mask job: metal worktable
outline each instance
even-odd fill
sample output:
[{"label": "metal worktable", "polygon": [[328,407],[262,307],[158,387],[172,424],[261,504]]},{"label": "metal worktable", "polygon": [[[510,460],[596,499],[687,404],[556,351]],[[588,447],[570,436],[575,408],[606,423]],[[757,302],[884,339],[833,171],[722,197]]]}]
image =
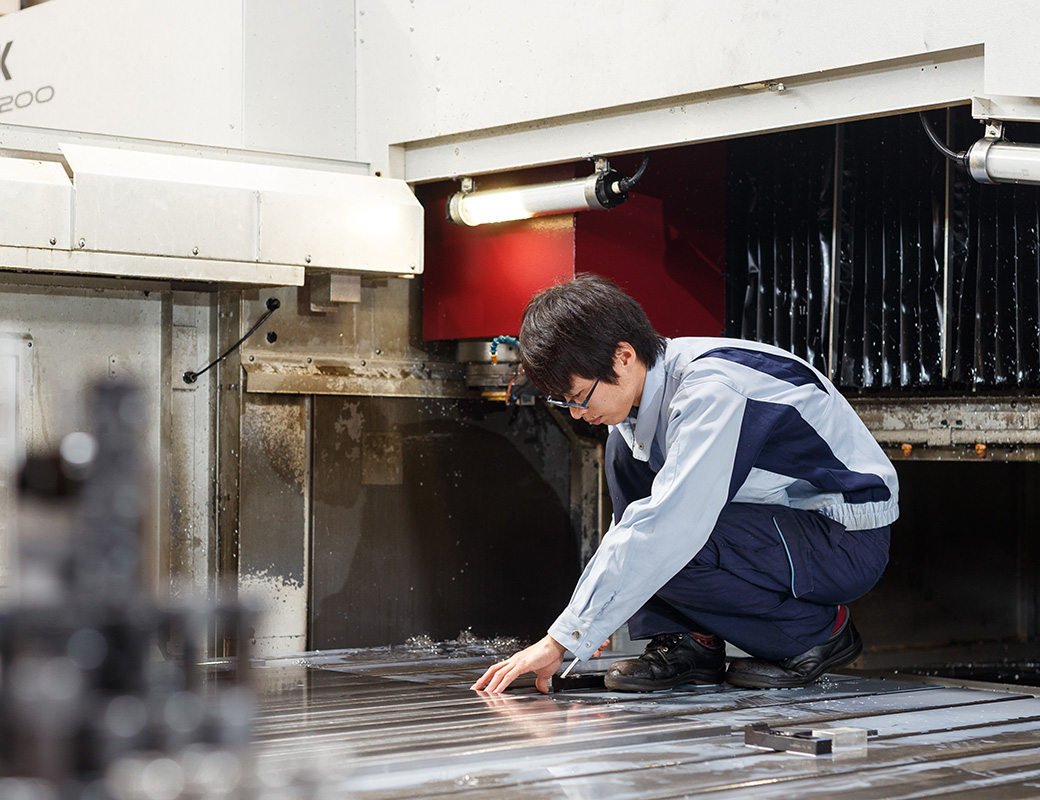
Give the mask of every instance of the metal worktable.
[{"label": "metal worktable", "polygon": [[[467,688],[496,657],[471,646],[449,648],[429,645],[318,653],[263,661],[252,671],[261,704],[254,738],[257,767],[268,786],[285,782],[321,784],[320,797],[392,798],[465,797],[583,798],[774,797],[912,798],[946,796],[1011,798],[1040,796],[1040,698],[1014,687],[960,686],[911,680],[832,675],[802,689],[755,691],[721,686],[651,694],[623,694],[591,691],[540,695],[529,680],[494,698]],[[876,731],[863,746],[816,757],[745,746],[743,726],[763,722],[780,729],[853,727]],[[613,658],[592,662],[592,669],[604,670]]]}]

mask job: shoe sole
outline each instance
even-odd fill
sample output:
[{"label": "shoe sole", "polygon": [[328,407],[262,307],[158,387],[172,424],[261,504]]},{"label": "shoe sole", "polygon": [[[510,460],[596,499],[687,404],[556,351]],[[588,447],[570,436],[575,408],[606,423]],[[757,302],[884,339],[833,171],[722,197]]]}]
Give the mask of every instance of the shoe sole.
[{"label": "shoe sole", "polygon": [[739,674],[731,677],[728,673],[725,680],[732,685],[744,688],[797,688],[805,686],[817,680],[828,671],[849,664],[859,656],[863,648],[863,640],[858,638],[850,647],[821,663],[819,667],[808,676],[788,679],[780,678],[763,678],[756,681],[753,676],[743,676]]},{"label": "shoe sole", "polygon": [[645,692],[664,691],[684,685],[709,686],[716,686],[723,683],[725,677],[724,672],[712,673],[689,673],[667,681],[656,681],[631,677],[605,675],[605,688],[612,691],[631,692]]}]

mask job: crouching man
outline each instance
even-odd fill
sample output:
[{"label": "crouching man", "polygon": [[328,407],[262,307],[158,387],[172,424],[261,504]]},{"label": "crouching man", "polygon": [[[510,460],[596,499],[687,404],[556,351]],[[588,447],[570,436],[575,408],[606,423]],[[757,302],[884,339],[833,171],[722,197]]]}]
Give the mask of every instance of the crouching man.
[{"label": "crouching man", "polygon": [[[531,382],[578,419],[610,426],[605,463],[614,521],[575,589],[569,604],[541,641],[490,667],[472,688],[494,693],[503,691],[519,676],[533,671],[542,692],[569,650],[577,659],[590,659],[609,635],[627,620],[632,639],[650,639],[643,656],[613,663],[605,677],[609,690],[652,691],[688,684],[730,683],[744,688],[800,687],[857,658],[863,645],[845,605],[875,585],[888,560],[889,526],[898,516],[895,469],[848,403],[827,379],[805,361],[774,347],[749,341],[700,337],[665,339],[653,329],[640,305],[611,282],[588,274],[538,293],[525,309],[519,340],[523,367]],[[725,663],[725,641],[754,656]]]}]

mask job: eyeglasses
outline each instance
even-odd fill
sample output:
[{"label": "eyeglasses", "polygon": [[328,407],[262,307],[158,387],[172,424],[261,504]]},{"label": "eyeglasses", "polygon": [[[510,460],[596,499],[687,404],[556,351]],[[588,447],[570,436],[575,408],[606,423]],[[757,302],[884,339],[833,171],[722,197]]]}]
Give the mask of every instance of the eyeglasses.
[{"label": "eyeglasses", "polygon": [[552,405],[563,408],[573,408],[588,409],[589,402],[594,392],[600,381],[601,380],[597,378],[586,396],[584,401],[580,403],[573,401],[557,400],[547,396],[546,402]]}]

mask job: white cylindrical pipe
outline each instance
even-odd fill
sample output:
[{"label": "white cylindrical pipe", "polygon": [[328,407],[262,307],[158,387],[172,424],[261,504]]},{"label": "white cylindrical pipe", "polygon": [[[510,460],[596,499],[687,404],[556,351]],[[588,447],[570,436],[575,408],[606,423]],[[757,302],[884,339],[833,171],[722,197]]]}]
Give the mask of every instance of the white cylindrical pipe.
[{"label": "white cylindrical pipe", "polygon": [[567,213],[582,210],[604,208],[596,199],[595,189],[597,176],[593,175],[586,178],[511,188],[454,194],[449,200],[448,215],[455,223],[473,226],[482,224],[522,219],[551,214]]},{"label": "white cylindrical pipe", "polygon": [[983,139],[975,143],[968,152],[968,169],[973,178],[980,183],[996,184],[1003,183],[1040,184],[1040,145],[1020,144]]}]

